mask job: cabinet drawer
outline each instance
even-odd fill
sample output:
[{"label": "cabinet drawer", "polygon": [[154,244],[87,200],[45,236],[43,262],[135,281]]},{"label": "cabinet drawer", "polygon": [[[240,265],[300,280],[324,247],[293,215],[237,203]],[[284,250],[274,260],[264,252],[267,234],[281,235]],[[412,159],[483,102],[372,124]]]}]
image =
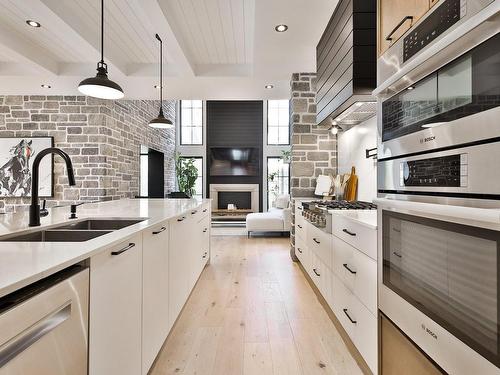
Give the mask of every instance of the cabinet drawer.
[{"label": "cabinet drawer", "polygon": [[334,261],[334,271],[336,275],[345,285],[350,291],[354,293],[367,308],[375,315],[377,311],[377,263],[366,255],[340,239],[333,237]]},{"label": "cabinet drawer", "polygon": [[306,222],[303,216],[302,215],[302,208],[296,208],[295,211],[295,236],[300,237],[304,240],[306,240]]},{"label": "cabinet drawer", "polygon": [[311,255],[311,271],[310,275],[313,281],[323,297],[329,305],[331,305],[332,299],[332,280],[333,274],[330,268],[325,265],[318,256],[313,253]]},{"label": "cabinet drawer", "polygon": [[331,234],[327,233],[316,227],[308,223],[307,228],[307,245],[311,252],[316,254],[326,265],[327,267],[332,268],[333,259],[332,248],[332,238]]},{"label": "cabinet drawer", "polygon": [[295,239],[295,253],[305,270],[309,272],[310,264],[310,253],[306,246],[305,242],[306,241],[301,238],[296,236]]},{"label": "cabinet drawer", "polygon": [[377,231],[340,215],[334,215],[332,219],[332,231],[333,235],[343,240],[356,248],[375,260],[377,259]]},{"label": "cabinet drawer", "polygon": [[376,315],[372,314],[359,300],[352,292],[348,290],[340,279],[334,275],[333,280],[334,312],[342,325],[370,368],[373,373],[377,374],[377,322]]}]

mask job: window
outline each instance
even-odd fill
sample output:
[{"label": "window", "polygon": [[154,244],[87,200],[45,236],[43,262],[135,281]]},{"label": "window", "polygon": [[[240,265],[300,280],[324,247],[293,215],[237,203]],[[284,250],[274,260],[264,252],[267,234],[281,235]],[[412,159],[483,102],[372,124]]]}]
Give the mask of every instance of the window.
[{"label": "window", "polygon": [[180,104],[181,110],[180,118],[181,122],[180,131],[180,145],[203,145],[203,126],[202,119],[203,117],[202,100],[181,100]]},{"label": "window", "polygon": [[267,157],[267,168],[268,182],[267,186],[268,194],[268,208],[272,207],[275,200],[278,195],[285,194],[289,194],[289,164],[284,162],[281,157]]},{"label": "window", "polygon": [[184,156],[181,158],[186,159],[194,159],[194,164],[198,171],[198,176],[195,182],[195,197],[199,198],[203,198],[203,158],[201,157],[190,157]]},{"label": "window", "polygon": [[268,100],[268,109],[267,113],[268,119],[268,125],[267,144],[272,145],[286,145],[290,144],[289,105],[289,100]]}]

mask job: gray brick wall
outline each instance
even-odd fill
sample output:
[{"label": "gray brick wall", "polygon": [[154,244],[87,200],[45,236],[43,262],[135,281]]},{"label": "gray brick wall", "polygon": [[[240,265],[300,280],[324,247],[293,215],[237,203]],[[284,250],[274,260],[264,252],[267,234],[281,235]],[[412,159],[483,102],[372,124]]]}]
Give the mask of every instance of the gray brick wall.
[{"label": "gray brick wall", "polygon": [[[61,148],[71,156],[76,173],[77,187],[68,187],[64,164],[58,156],[54,160],[54,197],[48,205],[67,204],[73,201],[118,199],[137,195],[139,187],[139,151],[142,144],[165,153],[165,192],[174,190],[175,178],[173,156],[175,149],[175,137],[174,130],[159,130],[148,127],[149,120],[158,115],[158,102],[149,100],[131,100],[109,101],[82,96],[0,96],[0,137],[54,136],[54,145]],[[14,211],[30,203],[29,198],[0,198],[0,212]],[[163,110],[168,118],[175,119],[175,101],[165,101]]]}]

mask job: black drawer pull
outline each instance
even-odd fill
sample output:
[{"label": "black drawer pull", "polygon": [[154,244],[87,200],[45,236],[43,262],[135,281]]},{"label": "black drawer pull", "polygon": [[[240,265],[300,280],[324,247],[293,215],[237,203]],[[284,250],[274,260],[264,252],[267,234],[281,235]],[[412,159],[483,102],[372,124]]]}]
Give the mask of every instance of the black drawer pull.
[{"label": "black drawer pull", "polygon": [[322,276],[317,272],[316,268],[313,268],[313,272],[318,276]]},{"label": "black drawer pull", "polygon": [[207,211],[206,207],[205,209],[203,209],[202,213],[203,211],[203,213],[207,212]]},{"label": "black drawer pull", "polygon": [[204,228],[203,231],[203,233],[206,233],[208,229],[206,228]]},{"label": "black drawer pull", "polygon": [[186,219],[184,218],[186,217],[180,217],[182,218],[178,218],[177,221],[180,222]]},{"label": "black drawer pull", "polygon": [[352,270],[351,267],[350,269],[347,263],[344,263],[343,266],[345,268],[352,274],[356,274],[357,272]]},{"label": "black drawer pull", "polygon": [[398,233],[401,233],[401,230],[399,229],[394,228],[396,227],[392,227],[392,230]]},{"label": "black drawer pull", "polygon": [[134,247],[135,247],[135,243],[129,243],[128,246],[125,247],[120,250],[111,252],[111,256],[112,255],[114,256],[119,255]]},{"label": "black drawer pull", "polygon": [[350,235],[351,236],[356,236],[356,233],[352,232],[347,229],[345,229],[344,227],[343,232]]},{"label": "black drawer pull", "polygon": [[313,238],[313,241],[318,244],[320,244],[320,240],[319,242],[316,238]]},{"label": "black drawer pull", "polygon": [[199,211],[195,210],[194,210],[190,213],[193,215],[197,213]]},{"label": "black drawer pull", "polygon": [[156,231],[153,231],[152,234],[155,235],[156,235],[166,230],[166,227],[161,227],[160,230]]},{"label": "black drawer pull", "polygon": [[399,258],[402,258],[402,255],[395,251],[392,253]]},{"label": "black drawer pull", "polygon": [[413,16],[405,16],[395,27],[387,36],[385,39],[387,41],[392,41],[392,35],[408,20],[414,21],[413,20]]},{"label": "black drawer pull", "polygon": [[302,254],[304,252],[299,248],[297,248],[298,252]]},{"label": "black drawer pull", "polygon": [[348,309],[345,309],[344,307],[343,311],[344,313],[348,318],[351,322],[351,323],[356,324],[357,322],[357,321],[352,319],[348,313]]},{"label": "black drawer pull", "polygon": [[204,260],[207,256],[207,253],[206,251],[202,257]]},{"label": "black drawer pull", "polygon": [[301,229],[304,228],[299,224],[296,225]]}]

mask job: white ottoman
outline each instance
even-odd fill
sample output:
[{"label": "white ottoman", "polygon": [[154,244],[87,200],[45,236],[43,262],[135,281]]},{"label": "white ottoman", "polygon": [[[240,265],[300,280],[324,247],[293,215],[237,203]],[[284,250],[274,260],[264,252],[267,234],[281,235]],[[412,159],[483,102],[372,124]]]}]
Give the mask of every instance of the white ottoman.
[{"label": "white ottoman", "polygon": [[287,209],[281,209],[271,208],[269,212],[257,213],[252,213],[247,215],[246,220],[246,226],[248,237],[250,237],[251,232],[287,232],[290,230],[289,225],[287,228],[287,218],[288,214]]}]

